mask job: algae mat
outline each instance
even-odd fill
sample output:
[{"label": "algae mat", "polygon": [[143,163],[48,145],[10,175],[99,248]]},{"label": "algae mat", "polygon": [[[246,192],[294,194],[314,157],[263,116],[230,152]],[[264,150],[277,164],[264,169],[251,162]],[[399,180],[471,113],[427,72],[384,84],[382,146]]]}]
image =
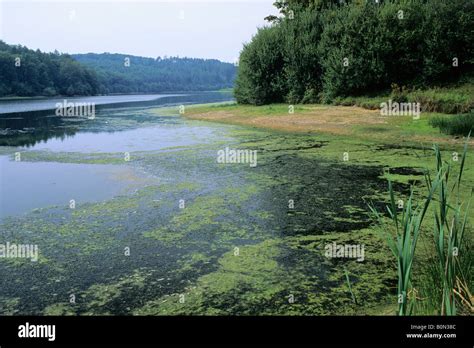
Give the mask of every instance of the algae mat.
[{"label": "algae mat", "polygon": [[[1,242],[38,244],[39,256],[36,262],[25,259],[1,259],[0,264],[0,315],[36,314],[43,315],[167,315],[183,314],[226,315],[314,315],[379,313],[396,308],[396,269],[388,251],[373,229],[367,205],[370,200],[382,207],[387,187],[383,161],[365,160],[363,155],[378,152],[390,156],[391,149],[379,149],[376,144],[346,142],[344,146],[350,146],[351,159],[342,157],[345,150],[335,139],[313,134],[292,134],[257,130],[235,126],[206,124],[212,131],[207,139],[164,149],[130,152],[130,159],[125,164],[122,152],[55,152],[38,150],[26,151],[22,160],[33,162],[89,163],[129,166],[143,179],[134,191],[104,201],[79,203],[72,209],[68,206],[45,207],[18,217],[10,217],[1,222]],[[257,166],[246,163],[218,163],[218,152],[226,148],[257,151]],[[357,255],[327,257],[328,246],[358,245]],[[401,197],[409,192],[409,185],[401,180],[394,186]],[[399,170],[399,177],[413,178],[420,174],[416,169]],[[184,126],[203,127],[203,122],[169,119]],[[2,150],[12,156],[16,149]]]}]

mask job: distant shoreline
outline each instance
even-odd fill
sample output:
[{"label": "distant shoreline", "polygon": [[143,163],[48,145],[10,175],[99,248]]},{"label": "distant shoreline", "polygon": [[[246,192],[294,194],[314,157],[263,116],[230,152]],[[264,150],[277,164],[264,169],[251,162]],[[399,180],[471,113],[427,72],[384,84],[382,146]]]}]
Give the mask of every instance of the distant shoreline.
[{"label": "distant shoreline", "polygon": [[228,93],[232,93],[234,88],[224,88],[217,90],[204,90],[182,91],[170,91],[154,92],[146,93],[148,92],[138,93],[114,93],[108,94],[86,95],[80,95],[68,96],[64,95],[44,96],[10,96],[0,97],[0,101],[30,100],[37,100],[59,98],[75,98],[98,97],[121,96],[146,95],[158,95],[165,94],[198,93],[211,92]]}]

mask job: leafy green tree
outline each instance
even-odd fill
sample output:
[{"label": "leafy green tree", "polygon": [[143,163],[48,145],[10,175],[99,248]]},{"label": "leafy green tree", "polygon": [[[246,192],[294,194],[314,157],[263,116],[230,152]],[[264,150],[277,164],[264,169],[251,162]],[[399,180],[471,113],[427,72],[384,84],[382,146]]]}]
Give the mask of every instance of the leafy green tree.
[{"label": "leafy green tree", "polygon": [[256,36],[244,48],[241,54],[241,64],[236,85],[237,101],[244,103],[259,104],[285,100],[289,102],[328,102],[339,96],[374,94],[389,90],[393,84],[406,87],[424,88],[457,82],[461,79],[472,79],[474,68],[474,2],[466,0],[386,0],[382,1],[368,0],[278,0],[275,5],[283,16],[268,18],[272,23],[270,27],[259,30]]},{"label": "leafy green tree", "polygon": [[284,71],[288,86],[288,92],[285,99],[290,103],[307,102],[316,102],[321,88],[321,75],[320,58],[315,46],[319,41],[322,31],[321,17],[319,12],[313,10],[301,9],[294,13],[293,18],[286,18],[281,24],[285,39],[284,54]]},{"label": "leafy green tree", "polygon": [[239,63],[239,69],[236,81],[234,94],[237,100],[242,103],[247,103],[259,105],[274,102],[282,102],[287,93],[287,88],[286,81],[283,70],[284,64],[284,44],[280,28],[276,26],[270,26],[259,30],[250,43],[245,45],[241,53]]},{"label": "leafy green tree", "polygon": [[2,86],[0,89],[0,96],[12,95],[23,96],[45,95],[50,96],[58,94],[69,95],[79,94],[82,95],[90,95],[97,94],[99,90],[99,86],[96,74],[92,71],[73,60],[70,56],[57,53],[44,53],[38,50],[34,51],[19,45],[8,45],[0,40],[0,83]]},{"label": "leafy green tree", "polygon": [[[234,82],[237,68],[232,63],[226,63],[213,59],[203,59],[170,57],[165,59],[159,58],[149,58],[106,53],[102,54],[94,54],[90,53],[74,55],[74,59],[97,72],[99,84],[98,89],[104,93],[154,93],[172,91],[183,91],[214,90],[232,87]],[[125,65],[129,60],[130,64]]]},{"label": "leafy green tree", "polygon": [[423,34],[424,38],[423,53],[423,64],[422,79],[425,84],[432,84],[441,81],[454,81],[458,79],[465,73],[472,73],[474,66],[474,1],[453,0],[448,2],[441,0],[432,0],[425,9],[425,15],[424,26],[426,29]]},{"label": "leafy green tree", "polygon": [[384,62],[381,58],[384,47],[383,38],[378,38],[378,27],[379,6],[369,3],[361,6],[346,6],[326,11],[324,17],[324,30],[318,46],[318,50],[321,56],[321,66],[323,73],[323,88],[326,99],[330,100],[336,96],[343,96],[376,90],[381,87],[385,72]]},{"label": "leafy green tree", "polygon": [[[42,95],[50,96],[56,94],[71,96],[76,95],[89,95],[113,93],[155,93],[171,91],[182,91],[215,90],[233,86],[237,68],[232,64],[210,59],[199,59],[172,57],[165,59],[159,59],[111,54],[88,54],[71,56],[66,54],[52,53],[44,53],[38,50],[34,51],[22,46],[8,45],[0,40],[0,82],[2,86],[0,90],[0,96],[11,95],[25,96]],[[130,58],[132,64],[128,67],[124,66],[124,58]],[[20,58],[21,66],[15,66],[16,58]]]}]

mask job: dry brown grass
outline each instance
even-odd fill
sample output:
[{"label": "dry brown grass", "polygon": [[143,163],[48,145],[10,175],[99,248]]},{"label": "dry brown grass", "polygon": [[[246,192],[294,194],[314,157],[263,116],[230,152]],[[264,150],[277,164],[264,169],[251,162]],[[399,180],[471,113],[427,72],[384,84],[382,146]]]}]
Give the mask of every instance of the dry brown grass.
[{"label": "dry brown grass", "polygon": [[347,126],[360,125],[378,125],[387,123],[387,117],[381,117],[379,112],[374,110],[368,110],[357,107],[329,106],[313,106],[307,108],[308,110],[293,114],[284,113],[280,114],[250,117],[239,113],[238,111],[219,110],[204,112],[194,111],[191,109],[186,113],[186,117],[193,119],[226,122],[235,124],[246,125],[284,131],[307,132],[325,132],[335,134],[351,134],[351,128]]},{"label": "dry brown grass", "polygon": [[369,110],[354,106],[310,105],[306,105],[301,109],[292,114],[282,111],[262,115],[259,109],[255,107],[256,112],[252,113],[252,107],[219,108],[215,106],[211,108],[199,107],[187,109],[185,116],[192,119],[226,123],[288,132],[303,132],[326,133],[336,135],[343,135],[368,139],[397,141],[432,142],[456,145],[462,144],[464,140],[440,134],[436,129],[427,126],[427,122],[420,122],[420,131],[415,128],[408,130],[402,126],[410,121],[412,117],[406,116],[401,117],[393,116],[381,116],[379,110]]}]

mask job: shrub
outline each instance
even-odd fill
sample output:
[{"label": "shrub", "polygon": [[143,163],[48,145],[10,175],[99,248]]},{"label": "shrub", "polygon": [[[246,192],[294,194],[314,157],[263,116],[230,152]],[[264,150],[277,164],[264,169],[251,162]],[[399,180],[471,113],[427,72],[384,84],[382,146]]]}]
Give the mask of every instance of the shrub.
[{"label": "shrub", "polygon": [[456,135],[467,136],[474,128],[474,113],[472,110],[470,113],[450,116],[436,116],[430,119],[429,122],[431,126],[439,128],[441,132],[451,135]]},{"label": "shrub", "polygon": [[451,114],[467,113],[472,109],[474,109],[474,87],[472,84],[462,85],[462,86],[446,88],[437,88],[425,90],[418,90],[411,92],[408,96],[409,102],[419,102],[421,105],[422,111],[427,112],[435,112]]},{"label": "shrub", "polygon": [[324,30],[317,48],[321,57],[322,83],[326,101],[330,101],[337,96],[356,95],[379,88],[385,74],[383,62],[377,58],[383,48],[378,37],[377,28],[379,9],[375,3],[367,3],[363,5],[345,6],[325,11],[323,23]]},{"label": "shrub", "polygon": [[401,87],[396,84],[392,84],[391,87],[392,87],[391,98],[394,101],[400,103],[404,103],[408,101],[408,95],[407,97],[408,92],[405,86],[403,86]]},{"label": "shrub", "polygon": [[236,81],[234,94],[239,103],[260,105],[275,102],[282,102],[287,93],[286,82],[283,76],[283,62],[284,58],[282,37],[280,28],[275,26],[260,29],[249,44],[245,44],[241,53],[239,63],[239,69]]},{"label": "shrub", "polygon": [[284,71],[288,86],[288,93],[285,99],[290,103],[296,103],[300,102],[307,103],[316,102],[318,93],[321,91],[321,71],[318,52],[314,48],[319,41],[322,32],[321,17],[319,12],[310,10],[303,10],[301,9],[296,12],[294,19],[285,19],[282,23],[282,33],[285,37],[284,47],[285,51]]}]

